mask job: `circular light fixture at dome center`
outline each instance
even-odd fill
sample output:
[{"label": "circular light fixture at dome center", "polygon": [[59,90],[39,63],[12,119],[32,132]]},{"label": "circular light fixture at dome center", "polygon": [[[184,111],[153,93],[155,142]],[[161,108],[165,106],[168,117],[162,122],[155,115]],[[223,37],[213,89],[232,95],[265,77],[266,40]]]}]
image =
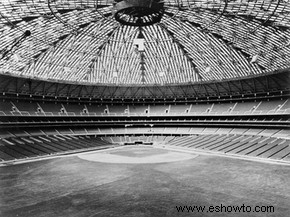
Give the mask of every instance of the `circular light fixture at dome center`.
[{"label": "circular light fixture at dome center", "polygon": [[164,3],[159,0],[115,0],[114,5],[114,9],[113,7],[115,19],[122,24],[126,25],[135,26],[146,26],[151,25],[160,21],[163,15],[164,11]]}]

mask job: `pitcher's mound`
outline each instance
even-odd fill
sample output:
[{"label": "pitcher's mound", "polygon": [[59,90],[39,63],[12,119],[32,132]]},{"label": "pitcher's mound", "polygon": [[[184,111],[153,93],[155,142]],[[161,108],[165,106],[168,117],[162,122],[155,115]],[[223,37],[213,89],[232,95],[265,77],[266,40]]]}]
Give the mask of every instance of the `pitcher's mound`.
[{"label": "pitcher's mound", "polygon": [[166,150],[157,148],[140,146],[128,146],[121,148],[108,150],[104,152],[88,153],[79,155],[78,157],[84,160],[99,162],[112,163],[140,164],[155,163],[175,162],[176,161],[188,160],[197,157],[198,155],[191,154]]}]

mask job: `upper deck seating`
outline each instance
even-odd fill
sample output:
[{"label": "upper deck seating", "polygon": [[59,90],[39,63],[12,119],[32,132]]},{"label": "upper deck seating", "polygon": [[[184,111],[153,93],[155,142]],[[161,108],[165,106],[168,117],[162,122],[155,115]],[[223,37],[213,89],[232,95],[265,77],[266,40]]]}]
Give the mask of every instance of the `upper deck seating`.
[{"label": "upper deck seating", "polygon": [[10,101],[6,101],[2,100],[0,103],[0,111],[2,114],[3,115],[11,115],[11,113],[13,110],[13,106]]},{"label": "upper deck seating", "polygon": [[213,104],[192,104],[190,111],[189,111],[191,114],[194,113],[198,114],[203,113],[209,113],[211,109]]},{"label": "upper deck seating", "polygon": [[278,110],[278,112],[283,112],[290,113],[290,99],[286,100],[286,101]]},{"label": "upper deck seating", "polygon": [[85,106],[81,104],[80,105],[78,104],[62,104],[68,114],[80,115],[80,114],[84,112],[85,108]]},{"label": "upper deck seating", "polygon": [[138,115],[143,114],[147,114],[149,113],[149,109],[148,105],[129,105],[129,112],[131,115],[134,114]]},{"label": "upper deck seating", "polygon": [[235,103],[214,103],[214,104],[210,112],[211,113],[215,113],[219,114],[230,113],[232,109],[235,105]]},{"label": "upper deck seating", "polygon": [[38,110],[38,106],[36,102],[22,101],[13,101],[11,102],[16,108],[18,108],[16,109],[22,113],[26,112],[30,114],[30,115],[34,115],[36,114]]},{"label": "upper deck seating", "polygon": [[149,109],[150,114],[154,114],[158,115],[167,114],[169,113],[169,105],[151,105],[150,104]]},{"label": "upper deck seating", "polygon": [[206,103],[178,104],[179,105],[170,104],[162,105],[164,104],[150,105],[126,105],[110,104],[106,105],[89,103],[85,104],[81,103],[61,103],[50,101],[39,101],[39,102],[19,100],[7,101],[2,100],[0,103],[0,114],[5,115],[58,115],[93,115],[130,115],[135,116],[173,115],[171,116],[180,115],[188,116],[197,115],[224,115],[247,114],[277,114],[290,112],[290,100],[274,100],[268,101],[246,102],[234,102]]},{"label": "upper deck seating", "polygon": [[113,106],[108,106],[109,113],[112,115],[116,114],[117,115],[127,114],[128,112],[128,106],[126,105],[111,105]]},{"label": "upper deck seating", "polygon": [[89,115],[90,114],[99,115],[108,114],[109,112],[106,105],[96,104],[86,104],[86,107]]},{"label": "upper deck seating", "polygon": [[174,115],[185,114],[189,113],[190,105],[171,105],[170,108],[170,114]]},{"label": "upper deck seating", "polygon": [[281,105],[283,105],[285,102],[285,100],[272,100],[270,101],[262,101],[257,108],[256,107],[255,113],[267,113],[272,112],[270,113],[275,113],[277,109],[279,109]]},{"label": "upper deck seating", "polygon": [[239,104],[238,102],[232,111],[232,113],[236,113],[241,114],[250,113],[257,107],[260,102],[239,102]]},{"label": "upper deck seating", "polygon": [[47,113],[48,114],[59,115],[61,113],[65,113],[65,111],[61,103],[47,102],[43,103],[39,103],[39,105],[43,112]]}]

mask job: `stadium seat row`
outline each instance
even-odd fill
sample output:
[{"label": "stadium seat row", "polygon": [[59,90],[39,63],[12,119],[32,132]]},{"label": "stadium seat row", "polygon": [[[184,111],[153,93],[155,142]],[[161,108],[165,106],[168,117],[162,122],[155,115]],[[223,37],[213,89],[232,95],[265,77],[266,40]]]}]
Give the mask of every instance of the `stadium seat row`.
[{"label": "stadium seat row", "polygon": [[41,157],[59,154],[79,152],[81,151],[105,149],[105,148],[114,147],[112,144],[105,141],[100,138],[92,136],[79,136],[59,135],[55,135],[47,136],[43,135],[43,136],[17,137],[13,137],[7,138],[0,140],[0,162],[12,161],[20,159],[28,159]]},{"label": "stadium seat row", "polygon": [[234,128],[204,127],[147,127],[113,128],[97,128],[99,127],[91,128],[60,128],[56,129],[52,128],[45,128],[40,129],[25,129],[27,130],[16,129],[4,130],[0,131],[0,139],[21,137],[46,136],[62,135],[73,136],[89,136],[93,135],[104,136],[122,136],[126,135],[131,136],[140,135],[147,136],[162,135],[167,136],[174,135],[225,135],[229,134],[234,135],[239,135],[262,136],[271,137],[285,139],[290,139],[290,129],[274,129],[252,128]]},{"label": "stadium seat row", "polygon": [[290,161],[290,139],[271,138],[271,137],[255,135],[237,135],[230,134],[226,135],[200,135],[181,137],[176,137],[166,144],[170,146],[175,146],[188,149],[201,151],[216,152],[226,154],[247,156],[270,159]]},{"label": "stadium seat row", "polygon": [[290,113],[290,100],[277,100],[265,101],[247,102],[225,103],[192,104],[176,105],[110,105],[88,104],[71,104],[47,102],[43,103],[39,102],[19,101],[8,101],[0,101],[0,115],[54,115],[128,115],[132,116],[145,115],[179,115],[216,114],[220,115],[225,114],[277,114]]}]

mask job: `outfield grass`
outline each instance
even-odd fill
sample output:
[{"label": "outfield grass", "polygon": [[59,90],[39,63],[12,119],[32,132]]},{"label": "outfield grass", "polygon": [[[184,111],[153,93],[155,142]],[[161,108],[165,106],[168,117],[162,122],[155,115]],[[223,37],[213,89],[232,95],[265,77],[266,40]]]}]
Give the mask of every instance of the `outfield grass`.
[{"label": "outfield grass", "polygon": [[[24,217],[78,217],[115,216],[126,217],[134,216],[138,217],[147,216],[177,216],[238,216],[259,216],[288,217],[290,212],[290,166],[278,165],[228,158],[201,155],[193,159],[168,163],[146,164],[121,164],[94,162],[81,159],[76,156],[59,158],[16,165],[0,167],[0,217],[13,217],[17,216]],[[198,212],[182,213],[177,211],[176,206],[192,205],[205,206],[219,206],[220,204],[237,206],[245,204],[251,206],[274,206],[274,213],[230,213],[226,212],[214,213],[206,212],[202,213]],[[136,152],[136,150],[131,153],[135,157],[145,150]],[[150,150],[142,155],[149,155]]]}]

